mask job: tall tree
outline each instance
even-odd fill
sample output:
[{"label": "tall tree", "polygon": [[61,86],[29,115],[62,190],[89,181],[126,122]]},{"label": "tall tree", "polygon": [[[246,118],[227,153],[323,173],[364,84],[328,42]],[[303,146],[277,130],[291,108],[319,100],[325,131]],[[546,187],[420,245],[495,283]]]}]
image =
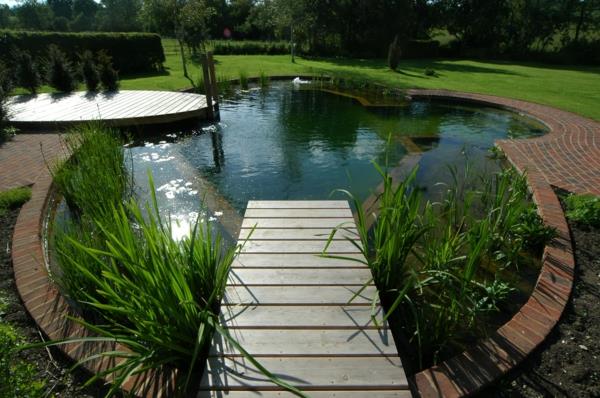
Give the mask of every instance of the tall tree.
[{"label": "tall tree", "polygon": [[72,14],[73,18],[70,25],[72,31],[88,31],[95,30],[97,25],[96,20],[96,16],[100,6],[93,0],[73,0],[72,9]]},{"label": "tall tree", "polygon": [[120,31],[124,32],[131,31],[141,31],[140,14],[142,7],[142,0],[101,0],[101,8],[98,13],[99,30],[110,31]]},{"label": "tall tree", "polygon": [[15,9],[16,16],[20,27],[25,29],[34,30],[46,30],[50,29],[52,22],[52,13],[47,4],[39,2],[36,0],[26,0]]}]

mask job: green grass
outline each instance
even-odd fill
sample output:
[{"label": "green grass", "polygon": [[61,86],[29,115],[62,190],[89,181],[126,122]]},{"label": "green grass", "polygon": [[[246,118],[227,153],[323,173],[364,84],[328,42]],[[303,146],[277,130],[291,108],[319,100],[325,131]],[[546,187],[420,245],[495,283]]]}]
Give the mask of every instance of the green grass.
[{"label": "green grass", "polygon": [[4,214],[8,209],[13,209],[21,206],[31,198],[31,188],[27,187],[20,188],[16,188],[6,191],[0,193],[0,215]]},{"label": "green grass", "polygon": [[[552,65],[487,61],[431,59],[401,61],[397,72],[390,71],[385,60],[337,59],[320,59],[310,60],[297,57],[295,65],[291,63],[289,55],[215,55],[217,75],[237,77],[240,71],[245,71],[249,77],[258,77],[262,71],[269,76],[311,74],[340,74],[363,80],[367,79],[393,87],[445,89],[495,95],[541,103],[577,113],[600,121],[600,82],[598,78],[600,67],[570,66],[566,67]],[[122,76],[121,89],[177,90],[190,87],[189,81],[184,77],[177,45],[174,39],[163,39],[166,60],[164,73],[150,75]],[[196,81],[201,73],[197,65],[189,65],[192,76]],[[435,76],[427,76],[423,73],[427,69],[435,70]],[[39,91],[49,91],[49,87],[45,86]]]},{"label": "green grass", "polygon": [[[239,71],[243,70],[251,77],[258,77],[262,72],[270,76],[329,73],[346,75],[359,79],[367,79],[394,87],[405,88],[438,88],[495,95],[526,100],[557,107],[600,120],[600,80],[596,78],[600,72],[600,67],[575,66],[571,67],[489,61],[428,59],[420,60],[402,60],[397,72],[392,72],[387,66],[385,60],[333,59],[312,60],[297,58],[295,64],[290,63],[290,57],[286,55],[258,55],[254,56],[240,55],[222,56],[215,56],[217,74],[225,76],[239,76]],[[163,39],[166,58],[166,74],[153,76],[123,77],[121,84],[122,89],[166,89],[173,90],[188,87],[189,83],[183,76],[179,54],[174,40]],[[431,69],[436,72],[436,76],[424,76],[425,69]],[[200,68],[190,67],[192,74],[200,74]]]}]

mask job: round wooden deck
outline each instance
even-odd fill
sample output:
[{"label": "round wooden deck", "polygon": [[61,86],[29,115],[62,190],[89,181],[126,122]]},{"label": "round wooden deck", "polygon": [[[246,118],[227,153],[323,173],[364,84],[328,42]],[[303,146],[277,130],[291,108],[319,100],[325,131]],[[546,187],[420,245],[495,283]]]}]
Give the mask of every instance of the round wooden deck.
[{"label": "round wooden deck", "polygon": [[194,118],[205,118],[207,107],[206,96],[197,94],[165,91],[138,91],[124,90],[122,91],[105,93],[77,92],[66,94],[61,93],[13,96],[8,102],[10,121],[18,127],[26,129],[45,128],[49,126],[56,127],[67,127],[73,124],[90,121],[101,120],[108,125],[117,126],[129,126],[155,124],[174,122]]}]

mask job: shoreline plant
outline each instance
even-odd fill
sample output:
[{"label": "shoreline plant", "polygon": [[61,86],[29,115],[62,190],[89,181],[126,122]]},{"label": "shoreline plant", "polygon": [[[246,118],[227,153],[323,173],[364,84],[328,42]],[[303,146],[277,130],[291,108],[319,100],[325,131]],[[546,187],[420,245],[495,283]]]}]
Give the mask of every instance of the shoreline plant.
[{"label": "shoreline plant", "polygon": [[[351,236],[349,240],[362,252],[366,260],[347,259],[362,262],[370,268],[386,314],[383,321],[390,319],[393,327],[409,345],[409,350],[419,369],[433,365],[461,350],[475,339],[485,335],[487,322],[499,313],[502,305],[514,293],[513,280],[506,277],[508,271],[514,272],[527,263],[530,251],[541,247],[556,235],[556,231],[544,225],[529,197],[525,176],[511,168],[500,172],[491,178],[483,180],[483,190],[471,189],[467,182],[469,175],[468,167],[460,180],[455,169],[450,169],[454,179],[439,202],[424,201],[416,182],[417,167],[403,181],[394,181],[387,171],[375,165],[383,180],[383,188],[375,208],[376,219],[371,229],[369,217],[375,217],[362,208],[362,202],[345,190],[357,210],[357,233],[341,225],[333,231],[323,251],[324,257],[345,258],[326,254],[327,250],[337,232],[342,229]],[[358,245],[351,238],[356,233],[362,242]]]},{"label": "shoreline plant", "polygon": [[[90,125],[75,131],[67,138],[67,146],[72,154],[71,159],[52,169],[58,191],[64,194],[69,207],[77,210],[77,216],[64,226],[54,224],[54,253],[58,263],[52,270],[52,276],[62,291],[76,306],[78,317],[71,318],[92,332],[93,336],[30,345],[29,348],[78,342],[102,342],[123,344],[124,350],[111,349],[86,357],[78,363],[110,358],[112,365],[90,379],[88,384],[106,376],[112,385],[106,396],[114,395],[125,382],[154,369],[177,369],[179,376],[176,383],[178,396],[188,396],[192,375],[203,369],[210,343],[216,333],[276,385],[299,396],[305,396],[301,391],[272,374],[240,345],[219,322],[220,306],[231,265],[241,246],[228,246],[219,232],[198,217],[188,236],[180,240],[173,238],[171,221],[163,221],[158,207],[153,180],[149,173],[149,182],[152,199],[151,204],[140,204],[135,197],[129,195],[129,178],[125,169],[122,143],[115,132],[97,125]],[[112,182],[116,181],[106,188],[100,184]]]}]

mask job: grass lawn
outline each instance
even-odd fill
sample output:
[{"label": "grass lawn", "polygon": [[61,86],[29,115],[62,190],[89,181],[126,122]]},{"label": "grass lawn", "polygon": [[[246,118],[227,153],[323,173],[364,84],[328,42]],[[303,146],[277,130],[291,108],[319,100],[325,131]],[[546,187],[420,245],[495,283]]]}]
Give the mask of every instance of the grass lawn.
[{"label": "grass lawn", "polygon": [[[390,71],[385,60],[336,59],[320,59],[312,60],[299,58],[292,64],[289,56],[231,56],[215,56],[217,76],[237,78],[242,70],[250,76],[258,76],[261,71],[271,75],[322,74],[341,74],[374,81],[401,88],[435,88],[489,94],[526,100],[549,105],[600,120],[600,67],[564,66],[516,63],[497,61],[445,60],[440,59],[402,60],[397,72]],[[189,81],[183,77],[181,61],[175,40],[163,39],[166,58],[165,72],[160,74],[133,76],[122,76],[121,85],[122,89],[153,89],[174,90],[190,87]],[[188,69],[196,80],[201,73],[198,65],[189,65]],[[424,72],[427,68],[435,70],[437,76],[425,76]],[[44,87],[45,92],[50,88]]]}]

